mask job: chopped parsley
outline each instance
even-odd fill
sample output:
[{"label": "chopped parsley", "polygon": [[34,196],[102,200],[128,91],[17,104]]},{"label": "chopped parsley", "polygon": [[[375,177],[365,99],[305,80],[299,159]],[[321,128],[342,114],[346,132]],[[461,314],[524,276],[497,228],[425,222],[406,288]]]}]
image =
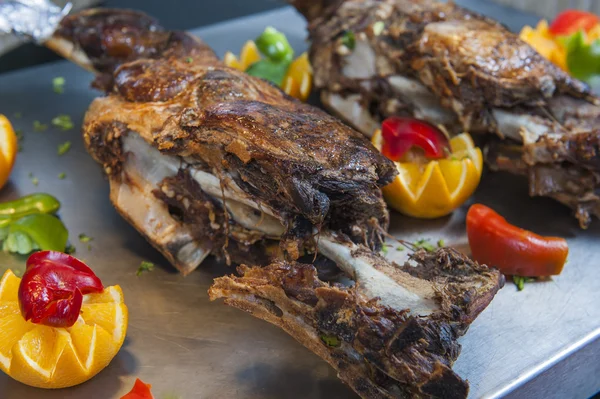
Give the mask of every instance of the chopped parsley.
[{"label": "chopped parsley", "polygon": [[333,336],[324,334],[320,336],[321,339],[327,346],[332,347],[339,347],[341,344],[340,340],[335,336]]},{"label": "chopped parsley", "polygon": [[441,248],[445,246],[445,241],[443,239],[439,239],[437,242],[438,249],[439,248]]},{"label": "chopped parsley", "polygon": [[403,251],[404,251],[405,248],[402,246],[400,246],[395,249],[400,252]]},{"label": "chopped parsley", "polygon": [[64,92],[65,78],[63,77],[54,77],[52,81],[53,91],[58,94],[62,94]]},{"label": "chopped parsley", "polygon": [[85,243],[87,243],[93,240],[93,238],[86,235],[87,234],[81,233],[78,237],[80,242]]},{"label": "chopped parsley", "polygon": [[34,120],[33,123],[33,130],[36,132],[41,132],[45,131],[48,127],[48,125],[46,124],[44,124],[37,120]]},{"label": "chopped parsley", "polygon": [[379,36],[383,31],[385,27],[385,25],[383,21],[379,21],[375,23],[374,23],[372,27],[373,33],[375,36]]},{"label": "chopped parsley", "polygon": [[67,254],[74,254],[76,252],[76,248],[72,245],[70,243],[65,249],[65,251],[63,251]]},{"label": "chopped parsley", "polygon": [[17,140],[17,151],[20,152],[23,150],[22,145],[22,140],[25,138],[21,129],[17,129],[16,128],[15,133]]},{"label": "chopped parsley", "polygon": [[58,178],[61,180],[64,180],[66,177],[66,173],[64,172],[62,172],[58,174]]},{"label": "chopped parsley", "polygon": [[69,141],[67,141],[63,143],[58,145],[57,150],[58,155],[61,156],[68,152],[69,151],[71,147],[71,142]]},{"label": "chopped parsley", "polygon": [[155,266],[152,262],[146,261],[142,261],[136,273],[136,276],[140,276],[143,272],[149,272],[153,271]]},{"label": "chopped parsley", "polygon": [[522,291],[524,288],[525,283],[527,283],[535,281],[535,278],[531,277],[524,277],[522,276],[514,275],[513,274],[512,279],[518,290],[518,291]]},{"label": "chopped parsley", "polygon": [[346,31],[342,37],[342,44],[350,50],[354,50],[356,43],[355,35],[353,31]]},{"label": "chopped parsley", "polygon": [[34,186],[38,186],[39,182],[39,180],[38,178],[34,176],[32,172],[30,172],[28,176],[29,176],[30,180]]},{"label": "chopped parsley", "polygon": [[383,243],[381,251],[384,255],[387,255],[388,253],[388,247],[385,243],[384,245]]},{"label": "chopped parsley", "polygon": [[192,57],[187,57],[185,61],[187,63],[191,63],[193,61]]},{"label": "chopped parsley", "polygon": [[15,113],[14,114],[14,118],[19,119],[22,117],[22,113],[21,112],[17,112]]},{"label": "chopped parsley", "polygon": [[429,242],[429,239],[418,239],[414,244],[415,248],[419,249],[420,248],[421,248],[429,252],[433,252],[435,249],[435,248],[432,243]]},{"label": "chopped parsley", "polygon": [[71,129],[75,126],[74,125],[69,115],[61,114],[52,119],[51,124],[56,127],[60,128],[61,130],[66,131]]}]

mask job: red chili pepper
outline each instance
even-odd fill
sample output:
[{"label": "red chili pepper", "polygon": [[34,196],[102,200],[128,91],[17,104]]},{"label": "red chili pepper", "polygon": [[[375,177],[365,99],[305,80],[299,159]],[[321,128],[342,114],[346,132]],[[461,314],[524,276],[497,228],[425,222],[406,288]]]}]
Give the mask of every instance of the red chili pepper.
[{"label": "red chili pepper", "polygon": [[151,384],[147,384],[142,381],[138,378],[137,378],[131,391],[125,395],[120,398],[123,399],[154,399],[150,389],[151,389]]},{"label": "red chili pepper", "polygon": [[600,22],[600,18],[593,13],[577,10],[565,10],[556,17],[550,26],[549,31],[554,35],[570,35],[581,30],[588,32]]},{"label": "red chili pepper", "polygon": [[419,119],[399,117],[390,117],[383,121],[382,126],[382,134],[384,141],[382,147],[382,153],[387,157],[393,161],[399,161],[411,148],[415,146],[422,149],[426,157],[432,159],[444,158],[450,149],[449,141],[440,129],[433,125]]},{"label": "red chili pepper", "polygon": [[568,246],[565,239],[556,237],[544,237],[510,224],[501,216],[490,208],[480,204],[474,204],[467,213],[467,235],[473,258],[480,263],[495,267],[505,274],[532,277],[555,275],[560,274],[568,256]]},{"label": "red chili pepper", "polygon": [[100,280],[89,267],[74,257],[60,252],[50,251],[40,251],[31,255],[27,261],[26,269],[20,284],[18,294],[21,312],[25,319],[34,323],[55,327],[70,327],[76,322],[80,311],[84,294],[102,292],[104,288]]}]

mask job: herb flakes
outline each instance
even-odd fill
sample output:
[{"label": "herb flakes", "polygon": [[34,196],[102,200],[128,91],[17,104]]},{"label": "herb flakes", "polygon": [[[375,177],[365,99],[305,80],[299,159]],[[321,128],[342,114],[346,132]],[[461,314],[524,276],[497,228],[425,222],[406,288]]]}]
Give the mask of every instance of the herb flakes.
[{"label": "herb flakes", "polygon": [[93,238],[83,233],[80,233],[78,237],[80,242],[85,243],[87,243],[93,240]]},{"label": "herb flakes", "polygon": [[381,252],[385,255],[387,255],[389,250],[388,245],[384,244],[382,246]]},{"label": "herb flakes", "polygon": [[518,291],[522,291],[524,288],[525,283],[529,283],[535,281],[535,278],[531,277],[525,277],[516,275],[512,275],[512,279],[518,290]]},{"label": "herb flakes", "polygon": [[433,252],[435,249],[434,245],[430,242],[429,243],[429,239],[418,239],[414,244],[415,248],[417,249],[421,248],[429,252]]},{"label": "herb flakes", "polygon": [[147,261],[142,261],[135,275],[139,277],[142,273],[146,272],[150,272],[153,271],[155,267],[154,263]]},{"label": "herb flakes", "polygon": [[65,114],[61,114],[52,119],[51,124],[56,127],[60,128],[61,130],[66,131],[72,129],[74,126],[70,116]]},{"label": "herb flakes", "polygon": [[13,113],[15,114],[13,115],[15,119],[19,119],[22,118],[22,113],[20,112],[15,112],[17,113]]},{"label": "herb flakes", "polygon": [[58,178],[61,180],[64,180],[66,177],[66,173],[64,172],[62,172],[58,174]]},{"label": "herb flakes", "polygon": [[64,88],[66,81],[64,77],[56,77],[52,79],[52,81],[53,91],[58,94],[62,94],[64,92]]},{"label": "herb flakes", "polygon": [[46,124],[44,124],[37,120],[34,120],[33,123],[33,130],[36,132],[41,132],[45,131],[48,127],[48,125]]},{"label": "herb flakes", "polygon": [[439,239],[437,242],[438,249],[439,248],[441,248],[445,246],[445,241],[443,239]]},{"label": "herb flakes", "polygon": [[354,50],[355,48],[356,42],[355,35],[353,31],[348,30],[343,35],[341,40],[342,44],[350,50]]},{"label": "herb flakes", "polygon": [[340,340],[335,336],[324,334],[320,336],[321,339],[327,346],[332,347],[339,347],[341,344]]},{"label": "herb flakes", "polygon": [[187,63],[192,63],[193,60],[192,57],[187,57],[185,61]]},{"label": "herb flakes", "polygon": [[34,176],[32,172],[31,171],[28,175],[28,178],[29,176],[31,182],[34,186],[38,186],[39,182],[39,180],[38,178]]},{"label": "herb flakes", "polygon": [[60,157],[61,156],[65,154],[69,151],[71,147],[71,142],[69,141],[67,141],[63,143],[58,145],[57,149],[57,153]]},{"label": "herb flakes", "polygon": [[71,244],[67,245],[64,252],[67,254],[74,254],[76,252],[76,248],[72,245]]}]

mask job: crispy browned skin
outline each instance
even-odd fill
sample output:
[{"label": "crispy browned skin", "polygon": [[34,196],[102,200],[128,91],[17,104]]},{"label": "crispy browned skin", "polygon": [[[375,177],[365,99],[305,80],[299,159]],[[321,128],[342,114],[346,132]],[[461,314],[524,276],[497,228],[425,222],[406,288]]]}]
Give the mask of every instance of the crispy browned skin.
[{"label": "crispy browned skin", "polygon": [[85,118],[84,136],[90,152],[112,175],[120,172],[118,160],[124,156],[120,148],[120,134],[113,134],[118,125],[123,135],[133,130],[163,153],[180,157],[188,163],[200,162],[224,184],[236,184],[253,200],[269,209],[288,228],[288,232],[295,237],[312,235],[314,227],[342,231],[356,240],[375,247],[380,245],[379,230],[388,226],[388,215],[379,187],[390,181],[396,172],[392,163],[376,151],[362,135],[322,111],[293,99],[269,83],[225,66],[201,40],[184,32],[165,31],[154,19],[137,12],[117,10],[91,10],[65,18],[54,37],[71,42],[84,53],[97,74],[95,86],[107,91],[107,96],[95,100]]},{"label": "crispy browned skin", "polygon": [[[444,126],[451,132],[491,133],[502,138],[509,138],[508,146],[521,143],[521,165],[508,165],[507,160],[515,157],[500,155],[498,149],[490,152],[504,158],[487,157],[491,166],[529,176],[531,195],[550,196],[572,207],[583,228],[590,223],[591,215],[600,216],[600,153],[598,148],[600,113],[600,100],[591,93],[587,85],[573,78],[537,53],[534,49],[496,21],[460,7],[451,2],[443,3],[432,0],[291,0],[293,4],[307,16],[312,44],[310,53],[315,75],[315,85],[322,90],[325,105],[330,104],[329,95],[333,93],[345,97],[359,95],[362,107],[378,122],[391,115],[416,116]],[[366,76],[349,76],[344,71],[351,58],[348,50],[341,45],[345,32],[353,32],[358,47],[364,44],[373,51],[373,70]],[[439,108],[439,113],[427,112],[417,106],[410,89],[393,87],[391,76],[400,76],[415,82],[432,98],[426,109]],[[364,127],[354,124],[369,135],[374,123],[366,123]],[[381,33],[373,30],[377,23],[383,23]],[[548,169],[563,178],[549,178]]]},{"label": "crispy browned skin", "polygon": [[337,284],[326,283],[318,278],[316,268],[307,264],[278,262],[264,268],[239,267],[240,277],[235,276],[218,278],[208,292],[211,299],[224,298],[226,304],[239,308],[280,327],[335,368],[340,378],[364,398],[465,398],[468,392],[468,384],[452,371],[451,367],[461,351],[456,339],[465,333],[470,323],[489,303],[505,280],[499,272],[476,264],[454,251],[442,248],[435,253],[419,252],[413,255],[420,267],[416,268],[409,265],[399,268],[437,287],[438,291],[436,300],[441,310],[427,316],[416,317],[410,314],[410,309],[393,309],[379,304],[378,299],[366,296],[359,287],[350,288]]}]

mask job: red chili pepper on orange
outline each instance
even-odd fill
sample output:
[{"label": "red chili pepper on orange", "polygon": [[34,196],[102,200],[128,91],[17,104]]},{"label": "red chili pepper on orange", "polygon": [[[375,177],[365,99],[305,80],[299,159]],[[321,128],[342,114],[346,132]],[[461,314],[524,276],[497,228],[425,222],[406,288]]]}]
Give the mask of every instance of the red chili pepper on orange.
[{"label": "red chili pepper on orange", "polygon": [[443,158],[450,153],[450,145],[448,140],[441,130],[425,121],[413,118],[391,117],[383,121],[382,126],[382,135],[384,140],[381,152],[392,161],[398,161],[413,147],[417,147],[423,150],[426,158],[433,159],[438,159]]},{"label": "red chili pepper on orange", "polygon": [[63,253],[51,251],[40,251],[31,255],[27,261],[26,268],[19,287],[18,294],[21,312],[25,320],[35,323],[55,327],[70,327],[76,322],[81,310],[83,295],[102,292],[104,288],[100,280],[89,267],[74,257]]},{"label": "red chili pepper on orange", "polygon": [[473,258],[480,263],[495,267],[505,274],[532,277],[556,275],[561,273],[568,256],[568,245],[565,239],[557,237],[544,237],[513,225],[489,207],[479,204],[474,204],[467,213],[467,235]]}]

